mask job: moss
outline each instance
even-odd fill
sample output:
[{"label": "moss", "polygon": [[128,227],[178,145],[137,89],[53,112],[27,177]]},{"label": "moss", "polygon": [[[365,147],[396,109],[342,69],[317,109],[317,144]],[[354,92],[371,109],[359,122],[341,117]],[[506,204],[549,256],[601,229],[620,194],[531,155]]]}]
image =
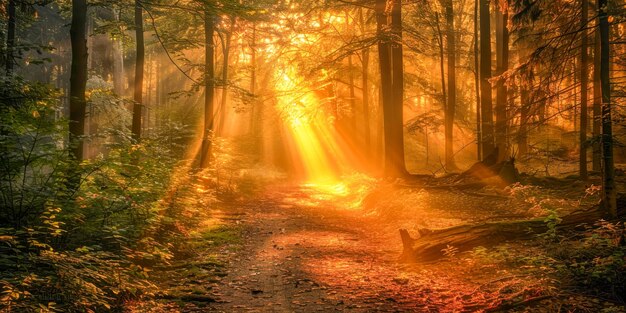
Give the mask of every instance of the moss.
[{"label": "moss", "polygon": [[238,244],[242,242],[241,233],[241,229],[237,227],[222,225],[203,232],[201,236],[206,242],[213,246],[217,246],[231,244]]}]

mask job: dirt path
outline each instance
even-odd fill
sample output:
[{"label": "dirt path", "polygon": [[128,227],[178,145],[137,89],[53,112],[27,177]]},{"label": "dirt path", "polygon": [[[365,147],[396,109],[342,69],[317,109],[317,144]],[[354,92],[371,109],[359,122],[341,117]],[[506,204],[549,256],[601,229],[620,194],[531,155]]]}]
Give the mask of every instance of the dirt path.
[{"label": "dirt path", "polygon": [[[380,217],[336,205],[331,197],[298,187],[274,188],[261,197],[242,204],[239,223],[245,226],[242,248],[232,254],[225,269],[228,274],[213,290],[217,302],[209,304],[205,310],[223,312],[326,312],[339,311],[362,312],[413,312],[474,311],[497,305],[502,284],[506,284],[512,294],[533,284],[526,278],[521,278],[509,269],[490,264],[483,264],[474,257],[456,258],[434,264],[409,265],[397,263],[401,246],[396,225],[385,222]],[[456,211],[455,217],[471,214]]]}]

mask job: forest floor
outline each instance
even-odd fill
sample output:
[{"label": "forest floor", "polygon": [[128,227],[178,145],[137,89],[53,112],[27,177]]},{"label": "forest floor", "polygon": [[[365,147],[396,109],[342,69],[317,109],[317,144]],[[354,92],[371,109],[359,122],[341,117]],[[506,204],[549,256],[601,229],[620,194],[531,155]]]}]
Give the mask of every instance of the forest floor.
[{"label": "forest floor", "polygon": [[510,262],[511,256],[536,255],[537,246],[526,242],[506,243],[490,251],[480,250],[457,254],[452,248],[448,257],[437,262],[413,264],[399,263],[399,255],[403,248],[397,229],[438,228],[485,221],[515,219],[529,217],[526,203],[520,199],[466,195],[457,191],[449,190],[411,188],[395,192],[402,195],[406,207],[398,208],[391,199],[385,204],[395,208],[386,209],[375,194],[393,196],[378,186],[376,194],[370,189],[352,190],[355,185],[339,185],[328,188],[287,184],[272,184],[264,187],[252,196],[223,201],[221,206],[210,205],[209,219],[198,224],[185,246],[194,251],[151,273],[160,291],[153,297],[128,303],[127,312],[341,312],[434,312],[517,311],[558,312],[568,302],[590,303],[588,308],[576,307],[592,313],[604,304],[596,300],[589,302],[584,295],[564,294],[549,272],[530,261],[521,265]]}]

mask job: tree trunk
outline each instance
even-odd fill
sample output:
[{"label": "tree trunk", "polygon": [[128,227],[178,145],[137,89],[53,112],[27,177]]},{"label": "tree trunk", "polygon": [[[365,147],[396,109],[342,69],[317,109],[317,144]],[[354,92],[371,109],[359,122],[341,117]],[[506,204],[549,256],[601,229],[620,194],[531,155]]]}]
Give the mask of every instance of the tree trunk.
[{"label": "tree trunk", "polygon": [[491,77],[491,45],[490,22],[490,13],[489,0],[480,0],[480,51],[480,69],[481,91],[481,106],[482,154],[483,156],[491,154],[494,149],[494,130],[493,119],[492,96],[492,89],[490,81]]},{"label": "tree trunk", "polygon": [[[348,73],[349,87],[348,85],[349,91],[349,98],[350,106],[352,114],[351,119],[350,118],[352,136],[356,136],[357,130],[357,115],[356,98],[355,87],[354,70],[353,58],[352,54],[348,56]],[[352,137],[355,138],[357,137]]]},{"label": "tree trunk", "polygon": [[454,10],[452,0],[448,0],[446,4],[446,35],[447,43],[448,93],[448,97],[445,112],[445,153],[446,167],[449,169],[455,169],[456,167],[454,156],[453,133],[456,108],[456,44],[454,22]]},{"label": "tree trunk", "polygon": [[474,27],[473,31],[474,39],[473,43],[474,45],[474,71],[475,89],[476,111],[476,132],[477,154],[477,159],[482,161],[482,136],[481,113],[480,74],[479,44],[479,32],[478,34],[479,27],[478,23],[479,19],[479,0],[474,0]]},{"label": "tree trunk", "polygon": [[[602,170],[602,155],[601,140],[602,132],[601,125],[602,119],[601,115],[602,105],[601,67],[601,41],[599,25],[596,28],[594,40],[594,60],[593,83],[593,126],[592,130],[593,134],[593,160],[592,167],[594,171],[599,172]],[[596,23],[600,23],[596,18]]]},{"label": "tree trunk", "polygon": [[[355,77],[353,57],[353,53],[348,54],[348,82],[349,100],[351,113],[350,122],[350,128],[351,138],[355,144],[357,141],[357,111],[355,85]],[[348,36],[354,36],[354,30],[352,26],[357,20],[350,20],[349,10],[345,10],[345,26]]]},{"label": "tree trunk", "polygon": [[579,139],[580,143],[579,166],[579,174],[581,179],[585,180],[588,178],[587,165],[587,134],[588,114],[587,110],[588,106],[588,52],[588,37],[586,27],[587,29],[588,11],[588,0],[582,0],[582,6],[581,29],[583,30],[581,36],[581,56],[580,63],[581,61],[580,71],[581,93],[580,127]]},{"label": "tree trunk", "polygon": [[518,143],[518,153],[520,157],[525,156],[528,152],[528,125],[530,109],[531,104],[530,103],[529,91],[530,85],[526,78],[522,76],[521,80],[520,105],[520,123],[517,137]]},{"label": "tree trunk", "polygon": [[369,48],[364,48],[362,51],[362,80],[361,84],[362,88],[362,105],[364,124],[364,135],[366,154],[371,153],[371,133],[369,99],[370,99],[369,90],[369,65],[370,57]]},{"label": "tree trunk", "polygon": [[440,27],[439,13],[435,12],[435,22],[438,40],[439,46],[439,59],[440,77],[442,89],[442,106],[445,113],[447,105],[446,105],[448,97],[447,94],[447,88],[445,70],[445,50],[443,38],[443,33]]},{"label": "tree trunk", "polygon": [[408,175],[405,165],[404,144],[404,123],[403,119],[404,99],[404,83],[403,52],[402,5],[401,0],[392,0],[391,21],[391,34],[393,41],[391,44],[392,82],[392,90],[390,114],[390,123],[385,125],[386,130],[391,131],[391,151],[394,169],[393,170],[393,176],[399,177]]},{"label": "tree trunk", "polygon": [[601,114],[602,120],[602,145],[603,167],[603,204],[612,216],[617,216],[617,204],[615,174],[613,154],[613,140],[611,111],[610,70],[610,40],[609,25],[607,7],[607,0],[597,0],[599,12],[600,33],[601,41],[601,68],[602,106]]},{"label": "tree trunk", "polygon": [[213,111],[214,97],[214,81],[215,77],[214,68],[214,59],[215,47],[213,37],[215,29],[214,17],[207,7],[205,9],[204,15],[205,37],[205,77],[204,82],[205,86],[204,125],[201,156],[200,164],[201,168],[207,168],[209,164],[210,160],[211,151],[214,115]]},{"label": "tree trunk", "polygon": [[136,59],[134,85],[134,99],[132,123],[132,127],[133,139],[138,142],[141,138],[142,127],[143,101],[143,87],[144,73],[145,51],[144,41],[143,18],[143,12],[142,5],[140,0],[135,0],[135,17],[136,47]]},{"label": "tree trunk", "polygon": [[220,115],[219,132],[222,137],[224,134],[227,115],[227,110],[229,87],[229,70],[230,54],[232,39],[232,35],[233,31],[236,21],[236,17],[231,17],[230,28],[222,47],[223,57],[223,63],[222,72],[223,82],[221,102],[220,109]]},{"label": "tree trunk", "polygon": [[[550,230],[544,217],[530,220],[496,222],[474,225],[462,225],[438,230],[418,229],[420,237],[413,239],[406,230],[402,229],[400,233],[404,248],[401,260],[409,262],[434,261],[446,256],[446,251],[464,252],[480,246],[485,247],[491,247],[511,241],[536,238],[538,234],[545,233]],[[556,225],[556,230],[569,230],[582,228],[584,224],[591,224],[605,217],[604,213],[596,209],[586,210],[561,217],[561,222]]]},{"label": "tree trunk", "polygon": [[377,0],[376,5],[377,34],[378,36],[378,49],[381,87],[380,89],[381,95],[383,127],[384,163],[384,170],[386,175],[393,175],[395,168],[393,150],[393,139],[391,130],[393,121],[391,116],[393,112],[392,107],[392,86],[391,47],[388,31],[389,24],[387,15],[385,11],[387,2],[386,0]]},{"label": "tree trunk", "polygon": [[88,77],[88,57],[86,28],[87,14],[87,4],[86,0],[72,0],[72,17],[70,31],[72,50],[72,58],[70,82],[70,107],[69,130],[69,140],[73,157],[78,162],[83,161],[83,138],[85,130],[86,96],[85,97],[86,84]]},{"label": "tree trunk", "polygon": [[[366,155],[372,153],[371,140],[370,112],[369,103],[370,98],[369,85],[369,73],[370,51],[369,46],[362,49],[362,77],[361,85],[362,89],[362,105],[364,125],[364,133],[365,149]],[[361,28],[361,33],[364,34],[365,32],[365,22],[362,8],[359,11],[359,17]]]},{"label": "tree trunk", "polygon": [[[113,49],[112,55],[113,53],[113,80],[114,92],[119,96],[123,96],[125,91],[124,82],[125,77],[124,70],[124,53],[122,41],[123,40],[111,38]],[[119,10],[112,9],[115,21],[119,21]]]},{"label": "tree trunk", "polygon": [[7,28],[6,53],[5,68],[7,77],[13,73],[13,71],[15,62],[14,57],[15,40],[16,24],[16,5],[15,0],[9,0],[7,6]]},{"label": "tree trunk", "polygon": [[256,23],[252,21],[252,36],[250,46],[251,53],[250,54],[250,93],[253,97],[251,107],[249,129],[249,133],[258,136],[256,132],[256,126],[258,122],[257,120],[259,109],[255,100],[257,73],[256,66],[257,68],[256,51]]},{"label": "tree trunk", "polygon": [[[496,91],[497,89],[495,115],[496,113],[495,138],[496,145],[499,149],[499,154],[498,158],[500,161],[505,159],[508,155],[507,134],[507,124],[508,126],[507,115],[508,89],[504,79],[497,80]],[[500,7],[498,4],[496,11],[496,34],[497,42],[496,46],[497,64],[497,76],[503,75],[508,70],[509,62],[509,33],[507,24],[508,22],[508,7]]]}]

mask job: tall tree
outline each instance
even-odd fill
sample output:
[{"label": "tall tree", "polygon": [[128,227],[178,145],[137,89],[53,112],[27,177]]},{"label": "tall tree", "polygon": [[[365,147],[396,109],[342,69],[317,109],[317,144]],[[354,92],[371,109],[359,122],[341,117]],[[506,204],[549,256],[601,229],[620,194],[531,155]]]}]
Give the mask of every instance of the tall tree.
[{"label": "tall tree", "polygon": [[[508,120],[507,115],[508,89],[504,78],[500,77],[497,82],[496,87],[496,98],[495,113],[496,117],[495,132],[495,141],[496,145],[499,149],[499,160],[503,160],[507,154],[507,132]],[[509,65],[509,37],[508,24],[508,6],[502,2],[496,2],[496,50],[497,62],[496,71],[498,76],[502,76],[508,69]]]},{"label": "tall tree", "polygon": [[[370,115],[369,100],[370,102],[369,79],[370,48],[367,46],[362,49],[361,54],[362,71],[361,76],[362,102],[362,108],[364,124],[364,138],[366,155],[372,153],[371,146],[371,136]],[[359,22],[361,29],[361,34],[364,34],[366,26],[362,7],[359,11]]]},{"label": "tall tree", "polygon": [[72,55],[70,81],[70,94],[69,109],[70,113],[69,122],[69,137],[72,155],[75,160],[79,162],[83,160],[83,137],[85,133],[86,98],[85,94],[88,75],[88,62],[87,39],[86,29],[87,15],[87,4],[86,0],[72,0],[72,16],[70,30],[70,35],[72,50]]},{"label": "tall tree", "polygon": [[228,97],[229,89],[229,68],[232,40],[233,33],[238,19],[234,16],[230,16],[229,19],[230,21],[228,30],[225,30],[226,34],[225,38],[221,35],[222,41],[222,51],[223,55],[222,72],[222,91],[221,102],[219,110],[220,114],[219,131],[220,135],[223,135],[225,128],[227,112]]},{"label": "tall tree", "polygon": [[480,0],[479,14],[480,22],[480,68],[481,102],[481,131],[482,137],[480,141],[482,145],[482,157],[490,155],[494,149],[494,130],[493,119],[492,96],[492,87],[490,81],[492,75],[491,70],[492,59],[491,50],[491,34],[490,11],[490,0]]},{"label": "tall tree", "polygon": [[580,127],[580,135],[579,139],[580,143],[579,166],[579,174],[581,179],[585,180],[588,178],[587,167],[587,134],[588,114],[587,110],[588,106],[588,55],[588,39],[587,30],[589,5],[588,0],[581,0],[582,4],[581,29],[582,30],[581,39],[580,73],[581,93]]},{"label": "tall tree", "polygon": [[447,55],[447,67],[448,71],[447,75],[448,87],[448,94],[445,112],[445,153],[446,167],[450,169],[456,168],[454,157],[453,133],[456,108],[457,89],[456,86],[456,41],[454,21],[454,15],[453,0],[447,0],[445,4],[446,18],[446,33]]},{"label": "tall tree", "polygon": [[597,0],[601,49],[601,58],[600,75],[602,91],[602,108],[601,112],[602,120],[602,143],[603,165],[603,203],[612,216],[617,216],[617,200],[614,163],[613,154],[613,137],[611,112],[610,69],[610,30],[608,14],[607,0]]},{"label": "tall tree", "polygon": [[[391,88],[388,102],[384,104],[385,151],[386,165],[385,169],[386,175],[396,177],[406,176],[408,173],[405,166],[404,145],[403,109],[404,91],[403,48],[402,35],[402,7],[401,0],[391,0],[391,12],[390,35],[391,39],[390,48],[390,60]],[[387,1],[378,1],[386,3]]]},{"label": "tall tree", "polygon": [[[117,95],[124,95],[125,91],[124,83],[125,79],[124,62],[124,48],[122,40],[120,35],[110,37],[112,48],[112,55],[113,61],[112,63],[113,71],[112,75],[114,91]],[[112,13],[114,17],[115,22],[119,22],[120,18],[120,9],[111,8]],[[123,32],[118,25],[119,33]]]},{"label": "tall tree", "polygon": [[[594,38],[594,56],[593,87],[593,110],[592,115],[593,119],[592,126],[593,139],[592,156],[592,169],[599,173],[602,169],[602,155],[601,140],[600,140],[602,132],[601,124],[602,120],[601,114],[602,108],[602,97],[601,74],[601,41],[599,25],[597,25]],[[595,24],[599,24],[598,18]]]},{"label": "tall tree", "polygon": [[391,45],[388,33],[388,20],[386,10],[387,0],[376,0],[376,15],[378,43],[378,56],[381,86],[380,87],[380,95],[383,112],[383,132],[384,154],[384,167],[386,175],[390,175],[396,167],[393,161],[392,144],[393,140],[391,131],[387,131],[393,120],[391,116],[392,111],[390,109],[392,105],[392,80],[391,57]]},{"label": "tall tree", "polygon": [[477,159],[482,161],[482,146],[481,113],[481,97],[480,90],[481,86],[480,81],[480,72],[479,43],[479,12],[480,0],[474,0],[474,5],[473,34],[474,38],[473,42],[474,48],[473,46],[474,68],[475,94],[476,108],[476,127],[477,149]]},{"label": "tall tree", "polygon": [[212,144],[213,127],[214,115],[215,69],[214,59],[215,49],[214,39],[215,27],[214,15],[211,11],[211,9],[208,4],[205,4],[204,13],[205,43],[205,70],[204,85],[205,89],[204,110],[204,126],[202,143],[200,164],[201,168],[205,168],[209,166]]},{"label": "tall tree", "polygon": [[132,129],[133,137],[137,142],[141,139],[143,107],[143,88],[144,74],[145,52],[144,38],[143,19],[143,10],[141,0],[135,0],[135,15],[134,19],[136,38],[136,59],[134,85],[134,99],[132,123]]}]

